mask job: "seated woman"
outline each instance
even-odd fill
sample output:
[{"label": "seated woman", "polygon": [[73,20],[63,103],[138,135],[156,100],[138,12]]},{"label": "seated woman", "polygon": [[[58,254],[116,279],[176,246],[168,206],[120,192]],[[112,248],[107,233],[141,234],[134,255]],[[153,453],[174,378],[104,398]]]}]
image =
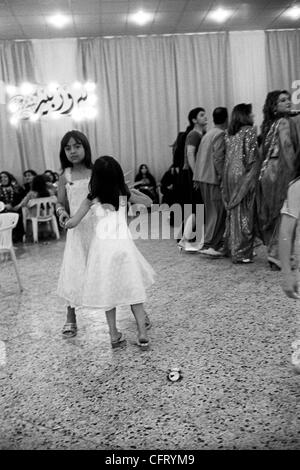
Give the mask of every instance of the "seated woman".
[{"label": "seated woman", "polygon": [[[33,178],[32,184],[32,188],[22,200],[22,201],[12,209],[15,211],[21,211],[22,208],[27,206],[30,200],[38,198],[48,197],[54,195],[48,190],[46,181],[44,175],[38,175]],[[28,207],[29,215],[35,218],[37,209],[35,205],[29,209]],[[48,232],[47,228],[44,232]]]},{"label": "seated woman", "polygon": [[23,185],[26,195],[32,188],[32,184],[33,178],[38,174],[33,170],[29,169],[25,171],[24,171],[23,175],[24,181],[24,185]]},{"label": "seated woman", "polygon": [[[47,187],[47,183],[45,179],[44,175],[39,175],[35,176],[32,182],[32,188],[22,200],[19,204],[14,207],[14,210],[17,211],[23,207],[27,206],[28,202],[32,199],[40,198],[44,197],[48,197],[52,195],[50,191]],[[36,208],[34,207],[30,209],[29,210],[31,215],[36,215]]]},{"label": "seated woman", "polygon": [[139,170],[135,178],[135,182],[133,186],[134,187],[141,192],[145,194],[151,198],[154,203],[157,203],[158,201],[157,185],[155,179],[151,173],[150,173],[148,168],[146,164],[142,164],[141,166],[140,164]]},{"label": "seated woman", "polygon": [[[19,202],[23,195],[22,188],[18,183],[15,177],[8,172],[4,171],[0,173],[0,201],[4,203],[4,208],[3,212],[12,212],[15,205]],[[13,243],[21,242],[23,238],[24,233],[22,217],[22,214],[19,214],[18,222],[16,226],[13,230]]]},{"label": "seated woman", "polygon": [[43,175],[46,181],[48,190],[54,195],[57,195],[57,186],[55,174],[50,170],[45,170],[44,174]]}]

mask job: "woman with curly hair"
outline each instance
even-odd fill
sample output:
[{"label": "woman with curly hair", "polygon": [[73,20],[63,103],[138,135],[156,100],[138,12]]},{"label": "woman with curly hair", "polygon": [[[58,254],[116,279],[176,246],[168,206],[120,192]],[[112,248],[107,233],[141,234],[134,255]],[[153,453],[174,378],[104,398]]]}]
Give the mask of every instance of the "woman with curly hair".
[{"label": "woman with curly hair", "polygon": [[295,171],[296,153],[298,142],[296,126],[294,122],[290,117],[291,105],[291,96],[289,92],[285,90],[276,90],[268,93],[263,110],[264,118],[261,129],[262,133],[262,143],[261,148],[263,161],[260,172],[257,193],[258,229],[263,242],[267,246],[269,266],[274,270],[281,270],[281,265],[279,260],[278,247],[278,238],[280,218],[280,211],[286,197],[289,182],[295,178]]}]

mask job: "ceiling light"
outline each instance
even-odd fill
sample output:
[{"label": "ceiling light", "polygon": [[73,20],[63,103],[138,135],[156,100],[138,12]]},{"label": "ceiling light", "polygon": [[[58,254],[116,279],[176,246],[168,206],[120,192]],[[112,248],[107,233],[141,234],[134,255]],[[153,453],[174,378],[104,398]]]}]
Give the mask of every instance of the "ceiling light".
[{"label": "ceiling light", "polygon": [[216,10],[212,11],[209,15],[210,18],[215,21],[219,23],[223,23],[224,22],[228,19],[231,14],[232,13],[228,10],[224,10],[223,8],[219,8]]},{"label": "ceiling light", "polygon": [[143,25],[147,23],[153,19],[153,15],[150,13],[145,12],[141,10],[136,13],[131,15],[130,17],[133,22],[135,22],[139,25]]},{"label": "ceiling light", "polygon": [[53,26],[58,28],[62,28],[63,27],[70,22],[70,18],[64,15],[57,13],[59,14],[56,14],[47,18],[48,23],[49,23]]},{"label": "ceiling light", "polygon": [[285,15],[291,17],[289,18],[295,19],[295,20],[300,18],[300,7],[296,6],[293,6],[293,7],[286,10]]}]

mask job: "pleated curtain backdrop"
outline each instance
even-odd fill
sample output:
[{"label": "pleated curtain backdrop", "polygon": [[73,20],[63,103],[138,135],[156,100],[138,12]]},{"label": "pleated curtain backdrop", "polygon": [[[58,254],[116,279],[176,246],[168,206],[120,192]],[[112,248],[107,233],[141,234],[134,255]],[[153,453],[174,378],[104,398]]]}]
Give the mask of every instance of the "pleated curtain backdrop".
[{"label": "pleated curtain backdrop", "polygon": [[266,71],[265,35],[263,31],[254,31],[242,32],[238,31],[230,33],[230,49],[231,63],[232,83],[233,101],[234,105],[241,103],[251,103],[255,117],[255,123],[259,132],[263,117],[262,109],[268,89]]},{"label": "pleated curtain backdrop", "polygon": [[[158,181],[172,162],[171,146],[179,130],[184,130],[188,124],[187,115],[190,109],[202,105],[207,111],[210,126],[212,111],[217,106],[227,106],[230,112],[235,103],[252,102],[258,127],[262,119],[262,109],[267,91],[277,88],[291,88],[292,81],[300,79],[299,47],[300,30],[288,31],[259,31],[130,37],[46,40],[37,40],[20,42],[0,41],[0,170],[12,171],[19,179],[24,169],[31,167],[40,172],[47,168],[59,170],[58,152],[60,140],[65,132],[73,128],[81,129],[89,138],[94,158],[100,155],[107,154],[117,157],[126,172],[131,171],[132,180],[140,163],[146,163]],[[98,99],[98,117],[93,121],[74,122],[69,116],[53,122],[50,118],[33,123],[23,120],[16,129],[9,124],[3,91],[6,83],[18,85],[25,80],[45,85],[53,80],[62,84],[70,84],[74,81],[92,80],[96,82]]]},{"label": "pleated curtain backdrop", "polygon": [[[56,83],[60,85],[70,85],[75,82],[78,78],[79,73],[76,61],[77,49],[77,44],[76,39],[67,39],[34,40],[32,42],[35,61],[35,74],[38,84],[45,86],[51,83]],[[48,169],[55,171],[60,172],[59,152],[61,139],[66,132],[74,128],[78,127],[69,116],[60,115],[58,120],[49,118],[40,120],[40,129],[43,146],[43,152],[37,157],[42,163],[43,170]]]},{"label": "pleated curtain backdrop", "polygon": [[42,171],[44,167],[43,157],[43,150],[42,137],[40,123],[33,123],[29,121],[23,122],[21,126],[15,127],[10,124],[5,101],[5,84],[18,85],[25,81],[36,82],[34,54],[31,41],[14,42],[12,41],[4,41],[0,43],[0,79],[2,83],[2,89],[0,107],[0,171],[6,170],[12,173],[22,182],[22,173],[26,169],[34,165],[37,171]]},{"label": "pleated curtain backdrop", "polygon": [[294,30],[290,31],[265,31],[266,41],[266,60],[268,87],[269,91],[277,89],[286,89],[292,91],[292,83],[296,80],[300,80],[300,30]]},{"label": "pleated curtain backdrop", "polygon": [[118,158],[126,171],[133,170],[133,176],[141,163],[147,163],[151,171],[157,177],[161,175],[171,163],[172,157],[170,145],[174,142],[179,129],[185,129],[188,123],[187,116],[190,109],[197,106],[204,106],[209,114],[215,106],[230,104],[228,44],[228,34],[210,34],[204,35],[113,38],[109,39],[86,39],[78,41],[79,60],[82,64],[83,79],[95,80],[98,87],[100,116],[96,122],[82,125],[82,129],[95,139],[97,155],[108,153]]}]

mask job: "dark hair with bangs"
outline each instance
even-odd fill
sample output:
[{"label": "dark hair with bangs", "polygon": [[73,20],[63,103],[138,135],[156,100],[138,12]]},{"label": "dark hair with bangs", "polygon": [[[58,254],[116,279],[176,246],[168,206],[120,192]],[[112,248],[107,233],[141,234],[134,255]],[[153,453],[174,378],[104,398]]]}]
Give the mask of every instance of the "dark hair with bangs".
[{"label": "dark hair with bangs", "polygon": [[250,119],[250,115],[252,112],[252,104],[250,104],[240,103],[234,107],[232,111],[230,123],[228,129],[228,133],[231,137],[238,133],[240,129],[244,126],[252,126],[253,124],[251,120]]},{"label": "dark hair with bangs", "polygon": [[89,185],[89,193],[88,198],[91,200],[97,198],[101,204],[111,204],[117,211],[119,208],[119,196],[128,196],[128,190],[125,183],[123,171],[119,163],[111,156],[100,156],[95,162],[92,169],[92,173]]},{"label": "dark hair with bangs", "polygon": [[69,167],[73,167],[73,163],[69,161],[65,153],[65,148],[68,144],[69,141],[72,137],[76,143],[82,144],[85,151],[85,155],[84,159],[82,163],[88,168],[92,168],[91,148],[88,140],[86,136],[81,132],[77,130],[68,131],[64,136],[61,141],[60,148],[60,152],[59,156],[62,170],[64,170]]}]

